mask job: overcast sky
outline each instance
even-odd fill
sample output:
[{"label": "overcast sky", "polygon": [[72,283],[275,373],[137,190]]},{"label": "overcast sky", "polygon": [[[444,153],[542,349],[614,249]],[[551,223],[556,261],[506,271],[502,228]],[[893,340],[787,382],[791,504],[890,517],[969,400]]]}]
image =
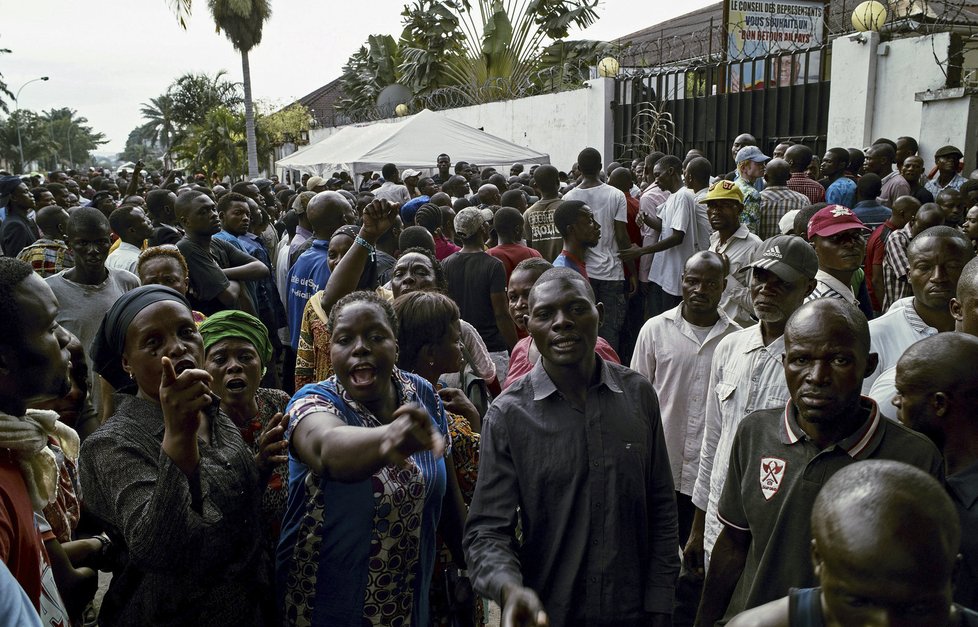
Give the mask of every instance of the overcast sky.
[{"label": "overcast sky", "polygon": [[[241,81],[240,57],[223,35],[216,34],[205,1],[197,0],[187,32],[180,28],[166,0],[104,0],[95,4],[70,0],[37,0],[5,3],[0,45],[13,51],[0,56],[0,72],[13,93],[31,79],[49,75],[50,81],[30,84],[21,93],[19,105],[36,111],[70,106],[110,139],[99,153],[121,152],[130,131],[141,123],[140,104],[163,93],[174,79],[187,71],[212,73],[224,69],[234,81]],[[282,106],[337,78],[345,61],[372,33],[399,35],[402,0],[356,0],[348,3],[323,0],[273,0],[273,17],[265,24],[262,44],[250,53],[254,98]],[[600,20],[575,38],[613,39],[715,2],[711,0],[668,2],[661,0],[605,0],[599,9]]]}]

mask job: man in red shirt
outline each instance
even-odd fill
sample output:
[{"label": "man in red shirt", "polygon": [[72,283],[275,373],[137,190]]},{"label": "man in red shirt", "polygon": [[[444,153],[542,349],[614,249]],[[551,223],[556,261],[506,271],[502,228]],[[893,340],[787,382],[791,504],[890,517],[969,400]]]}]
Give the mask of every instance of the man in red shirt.
[{"label": "man in red shirt", "polygon": [[865,269],[866,284],[871,301],[873,310],[877,316],[883,314],[882,305],[884,292],[883,269],[883,262],[885,255],[885,245],[890,233],[903,228],[915,215],[921,204],[918,200],[911,196],[900,196],[893,204],[891,217],[873,231],[867,242],[865,261]]},{"label": "man in red shirt", "polygon": [[59,305],[53,291],[25,262],[10,258],[0,258],[0,318],[5,322],[0,327],[0,556],[34,604],[46,625],[69,621],[56,586],[34,515],[55,496],[48,486],[56,485],[57,467],[53,454],[47,448],[47,433],[52,430],[54,421],[47,412],[27,409],[27,404],[64,397],[70,390],[68,371],[70,356],[67,347],[71,336],[56,321]]},{"label": "man in red shirt", "polygon": [[524,220],[522,215],[518,209],[510,207],[502,207],[494,214],[493,225],[498,237],[498,245],[488,250],[489,254],[499,259],[503,264],[505,270],[507,285],[514,268],[524,259],[541,257],[540,252],[521,243],[523,230]]}]

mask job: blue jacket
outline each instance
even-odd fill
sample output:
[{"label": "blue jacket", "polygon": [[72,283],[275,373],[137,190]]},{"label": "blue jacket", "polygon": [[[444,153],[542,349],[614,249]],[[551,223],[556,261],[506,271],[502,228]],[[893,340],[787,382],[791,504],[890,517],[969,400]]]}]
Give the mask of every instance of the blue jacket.
[{"label": "blue jacket", "polygon": [[311,247],[300,255],[290,270],[288,276],[288,303],[287,312],[292,348],[297,350],[303,311],[308,300],[316,293],[324,288],[331,272],[328,267],[328,240],[317,239],[312,242]]}]

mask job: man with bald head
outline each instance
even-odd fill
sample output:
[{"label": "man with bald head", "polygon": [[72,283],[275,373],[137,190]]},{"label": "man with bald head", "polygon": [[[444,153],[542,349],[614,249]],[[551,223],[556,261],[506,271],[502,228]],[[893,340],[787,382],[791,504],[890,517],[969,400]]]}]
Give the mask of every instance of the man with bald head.
[{"label": "man with bald head", "polygon": [[324,288],[329,277],[328,256],[329,241],[335,231],[342,226],[353,222],[349,202],[340,193],[333,191],[325,191],[319,193],[311,199],[305,212],[311,227],[312,235],[310,247],[300,254],[288,273],[288,281],[287,314],[292,348],[297,349],[303,311],[309,298]]},{"label": "man with bald head", "polygon": [[478,203],[480,207],[484,207],[499,206],[501,201],[501,195],[499,189],[495,184],[487,183],[479,187],[477,194]]},{"label": "man with bald head", "polygon": [[458,175],[453,175],[441,184],[441,189],[446,193],[454,200],[465,198],[468,192],[467,182],[464,176]]},{"label": "man with bald head", "polygon": [[766,164],[764,176],[765,182],[765,188],[760,194],[760,205],[757,235],[763,240],[774,236],[780,233],[779,224],[782,217],[790,211],[798,210],[810,204],[808,197],[801,193],[790,189],[787,184],[791,176],[789,164],[784,159],[773,159]]},{"label": "man with bald head", "polygon": [[975,257],[974,249],[967,237],[958,230],[945,226],[936,226],[922,232],[911,241],[908,248],[908,279],[913,295],[895,302],[888,312],[870,323],[873,339],[873,351],[879,354],[879,369],[866,379],[863,393],[869,393],[872,385],[881,374],[894,367],[905,350],[913,344],[935,334],[954,330],[955,324],[949,305],[956,292],[958,281],[966,264]]},{"label": "man with bald head", "polygon": [[897,364],[895,381],[896,393],[892,403],[897,407],[899,419],[904,425],[926,435],[941,449],[946,462],[947,486],[958,510],[962,525],[961,568],[955,583],[954,600],[968,607],[974,607],[978,602],[978,501],[974,496],[978,490],[978,421],[975,417],[975,406],[978,401],[978,379],[969,365],[978,364],[978,337],[950,331],[925,339],[908,348]]},{"label": "man with bald head", "polygon": [[930,202],[921,206],[903,228],[892,232],[885,244],[883,263],[884,292],[882,301],[882,311],[886,312],[897,301],[914,295],[909,280],[909,267],[908,248],[911,240],[921,232],[934,226],[944,225],[944,214],[938,205]]},{"label": "man with bald head", "polygon": [[966,264],[959,279],[956,295],[950,302],[950,309],[955,321],[955,330],[973,335],[978,336],[978,257]]},{"label": "man with bald head", "polygon": [[814,569],[820,587],[792,590],[788,596],[741,614],[729,623],[729,627],[864,627],[870,624],[897,627],[966,627],[978,625],[978,614],[952,602],[952,589],[956,589],[956,559],[960,541],[969,539],[966,528],[958,523],[953,504],[935,479],[917,468],[897,461],[871,460],[845,467],[828,480],[815,500],[811,520],[812,537],[811,550]]},{"label": "man with bald head", "polygon": [[812,204],[820,203],[825,201],[825,189],[816,181],[809,177],[807,171],[812,162],[813,154],[809,147],[802,144],[796,144],[788,148],[785,154],[785,160],[788,164],[791,172],[787,187],[806,196]]},{"label": "man with bald head", "polygon": [[809,550],[810,529],[808,523],[819,488],[843,467],[868,459],[888,459],[908,463],[943,479],[941,454],[929,440],[899,424],[882,418],[874,401],[860,396],[861,380],[876,367],[876,355],[870,352],[870,331],[865,317],[855,306],[837,299],[818,299],[801,306],[787,322],[784,337],[784,373],[791,399],[786,407],[759,411],[745,418],[734,440],[727,480],[720,500],[718,516],[724,525],[714,549],[696,625],[703,627],[784,596],[791,588],[812,586],[817,582]]},{"label": "man with bald head", "polygon": [[696,252],[686,261],[682,276],[682,302],[676,307],[646,321],[639,332],[631,362],[631,368],[648,378],[654,387],[659,400],[667,451],[671,464],[679,514],[679,538],[684,542],[691,529],[694,510],[691,497],[698,470],[707,396],[697,392],[707,389],[714,350],[721,339],[740,328],[719,306],[726,282],[727,264],[722,255],[711,251]]}]

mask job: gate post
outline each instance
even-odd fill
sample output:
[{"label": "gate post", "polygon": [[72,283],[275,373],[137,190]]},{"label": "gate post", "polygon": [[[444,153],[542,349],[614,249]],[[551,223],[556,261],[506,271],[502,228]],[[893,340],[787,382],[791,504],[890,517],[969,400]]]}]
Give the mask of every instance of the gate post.
[{"label": "gate post", "polygon": [[877,73],[877,52],[881,35],[877,32],[865,32],[837,38],[832,45],[831,89],[829,103],[827,146],[851,146],[863,148],[873,141],[872,134],[876,95]]},{"label": "gate post", "polygon": [[[615,159],[614,146],[614,134],[615,126],[612,106],[616,91],[616,78],[596,78],[588,81],[587,102],[588,119],[581,122],[587,124],[588,130],[588,145],[601,151],[604,167]],[[569,163],[562,166],[569,167]],[[630,120],[625,123],[630,125]]]}]

